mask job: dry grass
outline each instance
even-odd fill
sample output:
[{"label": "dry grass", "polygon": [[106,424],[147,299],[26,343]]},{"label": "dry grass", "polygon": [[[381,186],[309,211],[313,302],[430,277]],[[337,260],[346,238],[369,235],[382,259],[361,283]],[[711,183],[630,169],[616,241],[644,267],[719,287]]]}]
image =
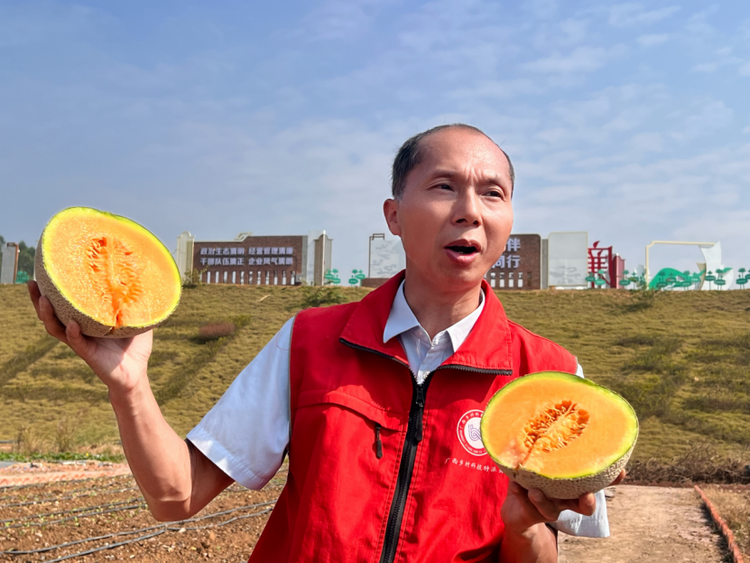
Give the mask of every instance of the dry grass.
[{"label": "dry grass", "polygon": [[41,452],[46,447],[43,439],[35,426],[29,425],[24,425],[19,429],[16,442],[16,451],[26,456]]},{"label": "dry grass", "polygon": [[714,486],[707,486],[702,489],[714,505],[723,519],[732,531],[745,560],[750,562],[750,490],[731,489]]},{"label": "dry grass", "polygon": [[[500,293],[509,318],[563,345],[578,357],[587,377],[622,392],[635,406],[641,422],[641,434],[632,459],[643,463],[653,459],[667,464],[690,449],[692,443],[710,440],[721,456],[737,455],[750,441],[750,291],[664,293],[646,296],[620,291],[538,291]],[[325,294],[303,287],[232,286],[210,285],[187,289],[176,313],[155,331],[154,349],[148,373],[164,414],[177,432],[184,435],[220,397],[233,379],[300,307],[318,302],[360,299],[368,290],[344,288],[326,288]],[[80,444],[110,444],[119,438],[105,388],[86,365],[61,344],[44,351],[46,337],[22,286],[1,286],[0,291],[0,403],[12,416],[0,417],[0,439],[14,439],[22,426],[32,423],[51,445],[60,420],[67,416],[77,420],[76,442]],[[203,343],[196,336],[202,326],[233,322],[237,327],[234,332]],[[10,371],[1,368],[9,365],[16,366]]]},{"label": "dry grass", "polygon": [[720,452],[713,443],[706,441],[694,444],[682,453],[669,460],[652,458],[645,460],[635,460],[628,464],[628,479],[635,482],[655,484],[685,484],[708,483],[750,484],[750,449],[738,452],[724,453]]}]

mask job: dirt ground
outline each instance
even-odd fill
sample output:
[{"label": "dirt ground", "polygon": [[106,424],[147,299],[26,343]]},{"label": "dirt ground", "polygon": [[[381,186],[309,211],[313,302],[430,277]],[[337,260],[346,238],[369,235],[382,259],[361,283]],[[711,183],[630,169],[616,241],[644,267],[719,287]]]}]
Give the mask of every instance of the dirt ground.
[{"label": "dirt ground", "polygon": [[615,493],[608,501],[608,512],[612,537],[604,539],[576,538],[560,534],[560,563],[632,563],[636,562],[703,563],[718,563],[727,561],[721,538],[712,528],[698,496],[693,488],[674,488],[623,485],[611,488]]},{"label": "dirt ground", "polygon": [[[44,561],[48,563],[67,560],[120,561],[167,563],[209,559],[232,563],[246,561],[265,524],[286,477],[284,468],[262,492],[248,491],[236,485],[229,488],[193,519],[180,523],[160,524],[151,518],[131,475],[99,476],[63,482],[60,468],[29,468],[33,477],[18,485],[0,487],[0,562],[26,563]],[[725,561],[720,537],[713,532],[693,488],[665,488],[622,485],[612,489],[615,494],[607,501],[612,537],[598,540],[560,536],[560,563],[599,563],[662,562],[719,563]],[[54,480],[44,484],[30,481],[50,478]],[[14,470],[6,468],[0,471],[7,476]],[[77,478],[79,473],[68,473]]]},{"label": "dirt ground", "polygon": [[48,563],[60,561],[124,561],[171,563],[208,559],[232,563],[246,561],[262,530],[285,481],[286,473],[283,469],[262,492],[249,491],[236,485],[230,487],[194,518],[184,522],[164,524],[154,521],[147,509],[131,475],[20,485],[0,488],[0,561],[20,563],[44,561]]}]

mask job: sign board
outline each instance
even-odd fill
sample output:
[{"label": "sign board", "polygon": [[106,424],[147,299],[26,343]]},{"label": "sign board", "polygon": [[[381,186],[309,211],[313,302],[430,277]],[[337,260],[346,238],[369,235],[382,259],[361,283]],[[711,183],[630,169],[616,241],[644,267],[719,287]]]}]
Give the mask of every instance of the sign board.
[{"label": "sign board", "polygon": [[537,234],[511,234],[506,244],[505,250],[486,275],[486,279],[492,288],[499,289],[541,289],[541,237]]},{"label": "sign board", "polygon": [[231,241],[194,241],[192,235],[186,232],[178,238],[178,259],[184,251],[186,267],[190,263],[192,270],[199,273],[200,280],[206,283],[225,283],[261,285],[265,284],[282,285],[295,285],[302,281],[307,268],[307,236],[254,236],[246,235]]},{"label": "sign board", "polygon": [[0,272],[0,284],[13,284],[16,280],[19,249],[16,243],[9,242],[2,246],[2,264]]},{"label": "sign board", "polygon": [[548,287],[584,287],[588,285],[586,278],[588,274],[588,232],[556,232],[550,234],[548,238]]},{"label": "sign board", "polygon": [[370,239],[370,249],[369,278],[389,278],[405,268],[405,255],[400,238],[390,240],[380,239]]}]

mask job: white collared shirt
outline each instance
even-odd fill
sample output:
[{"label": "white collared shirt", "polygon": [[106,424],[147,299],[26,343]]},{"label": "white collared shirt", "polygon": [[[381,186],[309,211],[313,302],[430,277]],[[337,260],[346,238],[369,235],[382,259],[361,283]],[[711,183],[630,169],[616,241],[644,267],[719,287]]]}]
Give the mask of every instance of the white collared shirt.
[{"label": "white collared shirt", "polygon": [[484,293],[480,291],[480,302],[478,306],[471,314],[439,333],[431,340],[428,333],[420,324],[407,302],[404,293],[404,282],[402,282],[394,299],[384,331],[383,340],[384,344],[397,335],[407,356],[410,368],[418,384],[422,384],[429,373],[438,367],[460,347],[468,336],[484,308]]},{"label": "white collared shirt", "polygon": [[[237,377],[216,404],[188,434],[186,438],[226,474],[247,488],[259,490],[273,477],[283,462],[289,442],[291,418],[290,407],[290,354],[293,319],[289,319],[273,338]],[[471,331],[484,306],[484,294],[480,299],[480,304],[470,315],[430,339],[408,305],[404,296],[402,283],[392,306],[384,331],[384,343],[398,335],[409,362],[411,371],[420,385],[427,375],[442,363],[459,348]],[[601,490],[596,496],[596,512],[589,518],[566,509],[552,525],[559,530],[572,535],[591,537],[609,537],[609,529],[604,494]],[[584,377],[579,364],[577,375]]]}]

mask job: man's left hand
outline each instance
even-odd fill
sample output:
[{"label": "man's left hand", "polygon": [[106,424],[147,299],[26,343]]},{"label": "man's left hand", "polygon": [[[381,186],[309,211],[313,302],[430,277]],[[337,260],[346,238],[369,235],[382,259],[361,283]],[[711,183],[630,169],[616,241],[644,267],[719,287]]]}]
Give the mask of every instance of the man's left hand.
[{"label": "man's left hand", "polygon": [[[501,509],[502,518],[506,528],[506,533],[510,532],[523,536],[529,529],[538,524],[555,522],[563,510],[570,510],[588,516],[592,515],[596,508],[596,501],[593,493],[586,493],[575,499],[550,499],[539,489],[527,490],[511,480],[507,497]],[[610,486],[618,484],[624,479],[626,473],[624,469]]]}]

